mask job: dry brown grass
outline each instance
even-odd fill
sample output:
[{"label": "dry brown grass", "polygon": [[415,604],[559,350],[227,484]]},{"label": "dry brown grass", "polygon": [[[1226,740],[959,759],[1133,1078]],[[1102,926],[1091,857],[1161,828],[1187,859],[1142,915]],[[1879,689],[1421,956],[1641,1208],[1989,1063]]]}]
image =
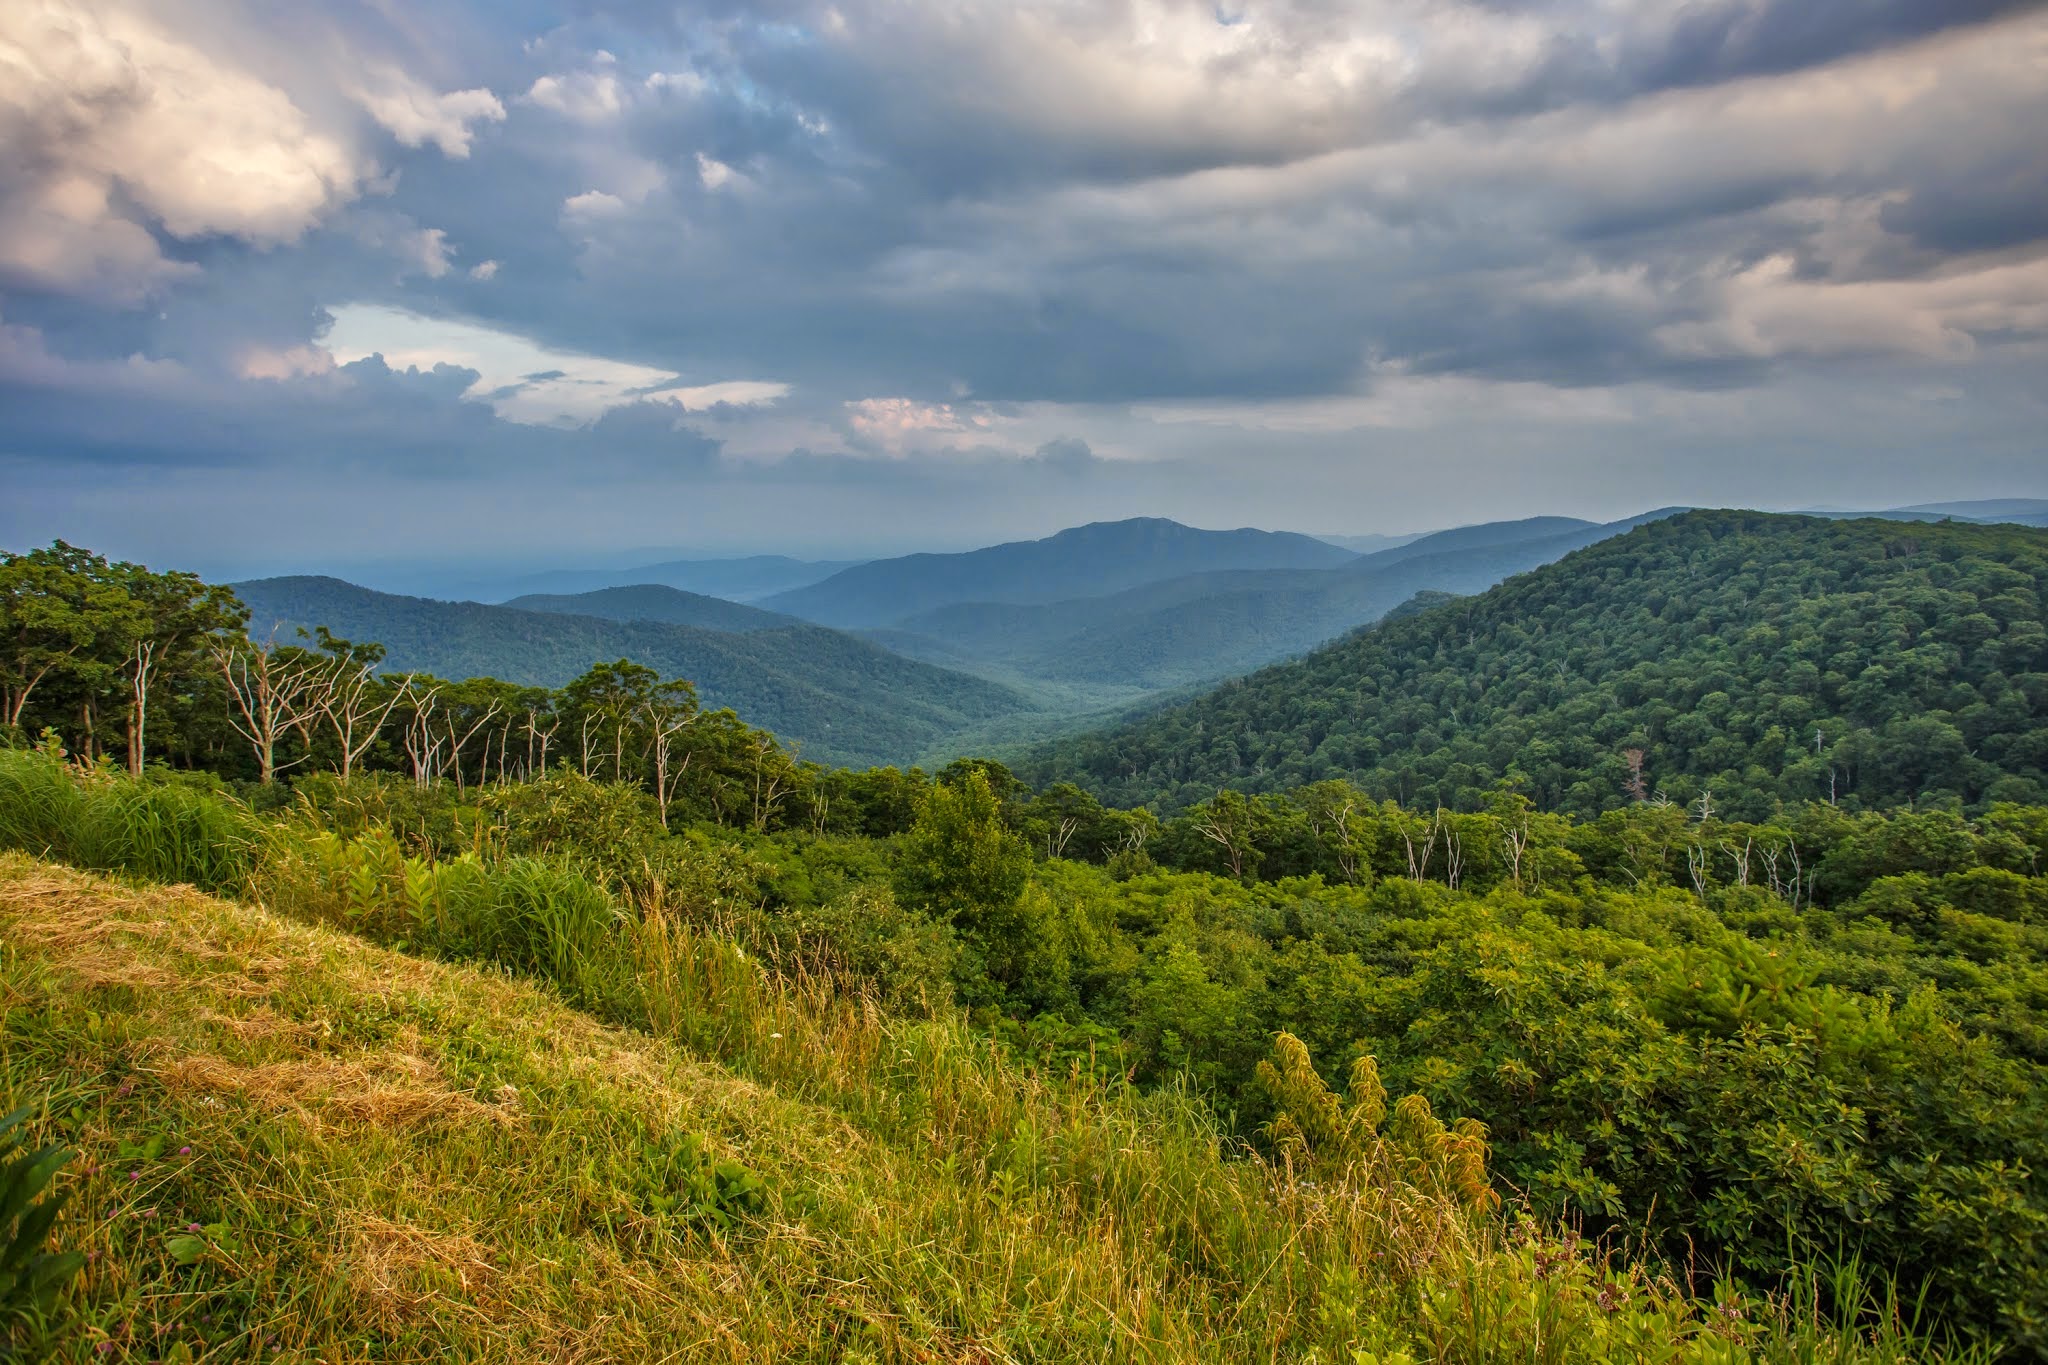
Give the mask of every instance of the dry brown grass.
[{"label": "dry brown grass", "polygon": [[294,1115],[313,1129],[335,1119],[394,1130],[428,1122],[517,1122],[516,1107],[480,1102],[470,1094],[447,1088],[434,1063],[415,1056],[385,1054],[370,1064],[319,1058],[242,1066],[215,1056],[188,1054],[152,1071],[168,1091],[218,1096],[237,1095],[265,1112]]}]

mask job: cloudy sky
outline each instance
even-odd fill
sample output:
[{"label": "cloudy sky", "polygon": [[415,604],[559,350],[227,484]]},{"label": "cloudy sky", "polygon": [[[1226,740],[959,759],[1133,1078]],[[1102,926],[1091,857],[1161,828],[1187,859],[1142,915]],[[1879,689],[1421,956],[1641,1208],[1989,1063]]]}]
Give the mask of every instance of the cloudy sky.
[{"label": "cloudy sky", "polygon": [[2007,0],[1134,0],[924,0],[239,4],[226,0],[7,0],[0,21],[0,546],[67,538],[122,555],[222,572],[451,560],[607,563],[641,551],[841,553],[968,545],[1136,513],[1327,532],[1401,531],[1545,511],[1614,516],[1668,503],[1851,507],[2048,492],[2048,5]]}]

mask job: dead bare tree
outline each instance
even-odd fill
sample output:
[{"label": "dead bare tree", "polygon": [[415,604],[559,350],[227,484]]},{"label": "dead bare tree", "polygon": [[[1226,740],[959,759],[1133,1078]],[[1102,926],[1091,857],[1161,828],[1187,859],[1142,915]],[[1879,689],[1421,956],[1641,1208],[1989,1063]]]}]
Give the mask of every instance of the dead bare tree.
[{"label": "dead bare tree", "polygon": [[1640,803],[1649,800],[1649,792],[1644,771],[1646,752],[1640,748],[1630,748],[1623,751],[1623,756],[1628,768],[1629,775],[1624,784],[1624,789],[1632,801]]},{"label": "dead bare tree", "polygon": [[787,793],[787,771],[778,771],[771,774],[766,771],[768,754],[775,751],[775,743],[771,736],[762,733],[754,742],[755,756],[755,781],[753,823],[756,830],[765,831],[768,821]]},{"label": "dead bare tree", "polygon": [[128,659],[131,704],[129,725],[128,768],[131,776],[139,777],[143,771],[148,696],[159,654],[159,642],[153,638],[137,638]]},{"label": "dead bare tree", "polygon": [[699,713],[692,711],[686,714],[650,703],[645,709],[649,724],[654,763],[655,791],[662,827],[667,830],[669,822],[669,808],[674,795],[694,756],[694,751],[684,751],[680,765],[672,763],[675,740],[698,719]]},{"label": "dead bare tree", "polygon": [[1448,887],[1454,891],[1460,887],[1462,868],[1462,842],[1454,822],[1448,818],[1445,811],[1439,806],[1435,815],[1436,822],[1443,828],[1446,858],[1446,874]]},{"label": "dead bare tree", "polygon": [[291,732],[305,732],[316,707],[319,673],[325,661],[295,649],[287,655],[271,641],[261,645],[236,637],[217,637],[209,646],[230,695],[229,723],[250,745],[259,767],[260,782],[269,785],[278,773],[310,758],[310,750],[281,765],[277,758],[278,742]]},{"label": "dead bare tree", "polygon": [[339,753],[339,774],[344,780],[375,743],[391,713],[410,690],[411,674],[390,688],[388,696],[379,695],[380,684],[372,665],[338,657],[319,680],[318,708],[335,737]]},{"label": "dead bare tree", "polygon": [[[469,743],[500,711],[499,703],[493,699],[466,729],[460,729],[463,718],[458,718],[453,708],[443,708],[442,712],[448,743],[449,765],[454,774],[458,792],[465,790],[462,762],[462,753]],[[479,781],[484,780],[481,771]]]},{"label": "dead bare tree", "polygon": [[1206,804],[1193,827],[1199,834],[1223,847],[1233,877],[1242,878],[1244,865],[1249,849],[1249,811],[1244,798],[1220,792],[1216,799]]},{"label": "dead bare tree", "polygon": [[438,707],[439,685],[420,692],[414,683],[409,680],[403,693],[409,697],[411,708],[404,734],[404,744],[415,783],[422,787],[430,785],[439,775],[443,742],[434,732],[432,716]]},{"label": "dead bare tree", "polygon": [[1402,835],[1407,858],[1410,879],[1417,883],[1424,882],[1440,830],[1440,820],[1433,820],[1428,827],[1428,837],[1423,846],[1418,860],[1412,828],[1404,823]]},{"label": "dead bare tree", "polygon": [[1523,869],[1532,832],[1525,811],[1519,820],[1502,819],[1500,823],[1504,861],[1508,864],[1512,884],[1517,893],[1523,889]]},{"label": "dead bare tree", "polygon": [[[526,715],[525,728],[528,736],[526,776],[531,777],[546,770],[548,750],[561,722],[560,714],[552,713],[552,723],[544,730],[539,727],[540,710],[529,706]],[[537,764],[535,757],[536,745],[538,749],[538,759]]]},{"label": "dead bare tree", "polygon": [[1721,850],[1729,857],[1735,868],[1736,885],[1745,887],[1750,884],[1752,855],[1754,844],[1754,835],[1746,837],[1739,848],[1730,840],[1724,840],[1721,845]]}]

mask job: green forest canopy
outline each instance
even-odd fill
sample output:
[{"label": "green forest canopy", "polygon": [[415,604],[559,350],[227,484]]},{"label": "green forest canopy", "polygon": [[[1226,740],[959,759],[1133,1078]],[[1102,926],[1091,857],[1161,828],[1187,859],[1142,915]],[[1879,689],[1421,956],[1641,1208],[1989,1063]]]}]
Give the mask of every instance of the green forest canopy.
[{"label": "green forest canopy", "polygon": [[1761,817],[1778,804],[1823,800],[1870,809],[1917,802],[2041,801],[2048,789],[2048,645],[2039,586],[2048,567],[2048,531],[2020,527],[1825,519],[1707,510],[1652,523],[1467,599],[1371,630],[1118,729],[1052,743],[1022,769],[1035,779],[1071,778],[1117,804],[1186,805],[1223,787],[1272,792],[1335,776],[1406,803],[1476,809],[1505,780],[1545,807],[1589,816],[1659,792],[1682,803],[1710,797],[1728,812]]}]

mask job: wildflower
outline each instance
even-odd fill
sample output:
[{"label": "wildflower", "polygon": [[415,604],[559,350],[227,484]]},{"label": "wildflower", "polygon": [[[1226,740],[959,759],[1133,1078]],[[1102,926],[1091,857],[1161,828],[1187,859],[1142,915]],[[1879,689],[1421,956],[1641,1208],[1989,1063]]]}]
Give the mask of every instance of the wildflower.
[{"label": "wildflower", "polygon": [[777,1031],[770,1034],[772,1040],[780,1040],[783,1035]]},{"label": "wildflower", "polygon": [[200,1232],[202,1229],[202,1225],[196,1222],[192,1222],[187,1224],[187,1230],[191,1232]]},{"label": "wildflower", "polygon": [[138,1170],[131,1170],[129,1174],[129,1179],[132,1181],[139,1181],[141,1172]]},{"label": "wildflower", "polygon": [[193,1149],[190,1145],[185,1145],[180,1148],[178,1152],[178,1156],[185,1156],[190,1155]]}]

